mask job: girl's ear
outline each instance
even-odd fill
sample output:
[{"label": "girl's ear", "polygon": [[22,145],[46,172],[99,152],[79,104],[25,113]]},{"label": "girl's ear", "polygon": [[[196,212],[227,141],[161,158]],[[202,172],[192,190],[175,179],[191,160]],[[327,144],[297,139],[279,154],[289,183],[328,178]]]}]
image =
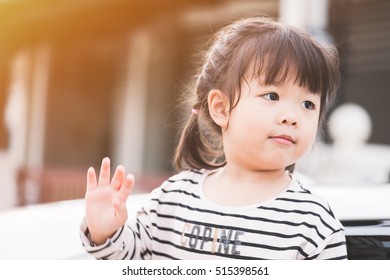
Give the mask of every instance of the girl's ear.
[{"label": "girl's ear", "polygon": [[214,89],[209,92],[208,97],[208,103],[209,111],[210,115],[214,122],[222,128],[224,129],[227,128],[228,123],[229,119],[229,107],[230,109],[228,97],[219,90],[215,89]]}]

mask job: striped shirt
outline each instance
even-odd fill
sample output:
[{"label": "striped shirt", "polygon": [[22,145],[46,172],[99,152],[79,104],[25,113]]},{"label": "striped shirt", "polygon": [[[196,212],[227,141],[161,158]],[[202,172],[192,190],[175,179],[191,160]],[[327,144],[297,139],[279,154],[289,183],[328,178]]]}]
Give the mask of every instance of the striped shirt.
[{"label": "striped shirt", "polygon": [[81,239],[86,251],[98,259],[259,259],[347,259],[344,230],[327,203],[311,193],[293,176],[287,189],[274,198],[258,204],[240,207],[231,207],[218,205],[207,199],[203,193],[203,180],[211,172],[192,170],[182,172],[170,178],[151,193],[151,198],[138,212],[136,217],[121,228],[103,245],[93,246],[88,238],[85,220],[80,227]]}]

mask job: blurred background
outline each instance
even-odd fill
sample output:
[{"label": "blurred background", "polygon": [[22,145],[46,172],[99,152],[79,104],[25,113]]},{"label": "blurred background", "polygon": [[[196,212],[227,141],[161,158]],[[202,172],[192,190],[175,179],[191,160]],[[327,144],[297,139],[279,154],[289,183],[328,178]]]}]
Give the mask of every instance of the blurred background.
[{"label": "blurred background", "polygon": [[390,0],[140,0],[0,0],[0,211],[24,205],[80,198],[84,197],[86,169],[90,166],[98,168],[103,157],[110,156],[113,165],[122,164],[136,176],[137,192],[146,192],[157,186],[172,173],[171,160],[177,141],[177,134],[186,115],[178,106],[181,96],[198,66],[197,57],[210,36],[222,26],[243,16],[266,15],[283,20],[307,30],[320,40],[337,44],[341,58],[342,84],[338,91],[337,99],[329,113],[326,125],[311,153],[297,166],[297,170],[312,180],[329,184],[340,182],[347,183],[383,184],[389,182],[390,168]]}]

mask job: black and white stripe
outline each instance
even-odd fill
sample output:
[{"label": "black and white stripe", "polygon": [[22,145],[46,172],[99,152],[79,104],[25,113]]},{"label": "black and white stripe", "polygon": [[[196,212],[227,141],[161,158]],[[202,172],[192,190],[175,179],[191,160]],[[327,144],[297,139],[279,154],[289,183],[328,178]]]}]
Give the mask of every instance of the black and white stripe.
[{"label": "black and white stripe", "polygon": [[346,247],[343,227],[335,217],[328,204],[305,189],[299,181],[294,178],[287,190],[274,199],[257,205],[245,207],[226,207],[213,204],[204,197],[202,190],[203,179],[207,176],[208,172],[196,170],[190,170],[178,174],[170,178],[159,188],[152,192],[150,201],[138,212],[138,216],[126,226],[121,229],[109,240],[105,244],[95,247],[91,246],[87,237],[84,233],[86,228],[82,226],[81,236],[85,249],[97,258],[104,259],[289,259],[346,259]]}]

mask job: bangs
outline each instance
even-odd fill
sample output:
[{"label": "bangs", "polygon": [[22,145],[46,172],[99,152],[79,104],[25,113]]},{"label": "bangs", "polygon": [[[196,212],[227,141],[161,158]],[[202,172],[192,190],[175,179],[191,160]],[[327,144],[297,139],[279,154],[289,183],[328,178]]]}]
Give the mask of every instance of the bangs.
[{"label": "bangs", "polygon": [[243,43],[242,47],[237,54],[236,61],[240,61],[240,65],[233,66],[231,70],[240,72],[240,84],[246,75],[252,78],[254,77],[258,79],[263,78],[260,82],[265,85],[278,84],[282,84],[290,79],[299,86],[307,88],[311,92],[320,94],[323,101],[327,101],[332,100],[339,83],[340,77],[337,50],[332,46],[325,46],[320,44],[312,39],[306,34],[298,30],[291,28],[288,29],[282,28],[270,31],[266,34],[262,34],[261,40],[255,36]]}]

